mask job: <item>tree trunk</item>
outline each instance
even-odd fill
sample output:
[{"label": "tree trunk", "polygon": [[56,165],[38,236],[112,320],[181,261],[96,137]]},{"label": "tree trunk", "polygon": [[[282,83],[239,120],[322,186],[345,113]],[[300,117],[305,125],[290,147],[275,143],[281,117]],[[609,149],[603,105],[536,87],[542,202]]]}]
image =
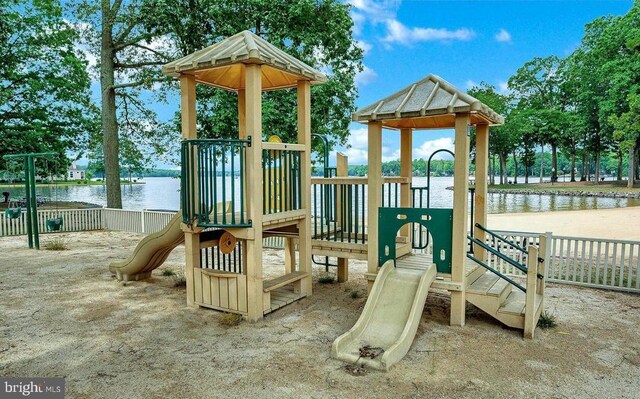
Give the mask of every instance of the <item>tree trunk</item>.
[{"label": "tree trunk", "polygon": [[575,176],[576,164],[575,153],[574,151],[571,155],[571,177],[570,181],[573,182],[575,182],[576,181]]},{"label": "tree trunk", "polygon": [[623,157],[623,153],[621,149],[619,149],[618,151],[618,155],[617,174],[617,181],[621,181],[622,179]]},{"label": "tree trunk", "polygon": [[491,155],[491,159],[490,166],[491,164],[490,183],[491,185],[495,185],[495,156],[493,155]]},{"label": "tree trunk", "polygon": [[507,184],[506,160],[507,156],[506,154],[499,154],[500,162],[500,184]]},{"label": "tree trunk", "polygon": [[596,184],[599,184],[600,182],[600,152],[598,151],[596,151],[595,156],[595,165],[594,176]]},{"label": "tree trunk", "polygon": [[582,158],[581,177],[580,181],[586,181],[587,179],[587,156],[586,152],[583,152]]},{"label": "tree trunk", "polygon": [[552,151],[552,170],[551,181],[553,182],[557,182],[558,178],[557,156],[557,146],[553,144],[552,145],[551,147]]},{"label": "tree trunk", "polygon": [[540,183],[543,183],[543,178],[544,170],[543,172],[544,158],[544,146],[545,145],[541,144],[541,148],[540,163]]},{"label": "tree trunk", "polygon": [[121,188],[120,183],[119,152],[118,126],[116,115],[114,64],[113,27],[113,21],[109,0],[102,0],[101,4],[102,8],[101,56],[100,76],[101,84],[103,143],[106,188],[107,194],[107,208],[122,208]]},{"label": "tree trunk", "polygon": [[635,166],[634,168],[635,162],[635,156],[636,150],[635,146],[633,146],[629,148],[628,159],[628,182],[627,187],[629,188],[633,188],[634,186],[635,174]]},{"label": "tree trunk", "polygon": [[514,166],[514,184],[518,184],[518,166],[517,157],[515,151],[514,151],[512,155],[513,156]]},{"label": "tree trunk", "polygon": [[525,179],[524,183],[527,184],[529,183],[529,177],[530,167],[525,165],[524,171],[525,173]]}]

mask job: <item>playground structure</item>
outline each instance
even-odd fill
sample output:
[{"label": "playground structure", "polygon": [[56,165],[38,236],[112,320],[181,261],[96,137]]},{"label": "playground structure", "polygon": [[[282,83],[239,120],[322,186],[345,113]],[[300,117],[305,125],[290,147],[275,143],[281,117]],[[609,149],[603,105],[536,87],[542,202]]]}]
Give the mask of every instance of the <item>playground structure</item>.
[{"label": "playground structure", "polygon": [[[182,112],[182,166],[180,227],[185,243],[187,304],[241,314],[252,322],[277,309],[312,294],[312,257],[316,256],[336,258],[338,281],[348,280],[348,259],[367,260],[370,294],[363,313],[352,329],[333,343],[332,356],[348,361],[362,361],[361,348],[377,347],[384,353],[365,362],[374,368],[387,369],[403,357],[411,346],[430,287],[448,290],[451,295],[450,325],[464,326],[466,302],[470,302],[508,326],[524,330],[525,337],[532,337],[543,306],[546,239],[541,235],[538,246],[522,247],[486,229],[486,205],[489,126],[503,124],[503,118],[485,105],[433,74],[355,113],[352,120],[368,125],[368,177],[347,177],[347,159],[339,154],[336,169],[328,170],[328,156],[324,156],[325,177],[311,178],[311,85],[324,82],[324,75],[246,30],[162,67],[164,73],[180,79]],[[414,130],[453,128],[455,132],[455,164],[453,208],[445,209],[424,208],[422,196],[429,187],[412,187],[412,135]],[[237,139],[200,139],[196,131],[196,83],[237,92],[239,129]],[[261,141],[268,135],[262,131],[261,96],[263,91],[297,88],[298,143],[283,143],[278,140]],[[170,250],[181,242],[176,218],[165,231],[139,245],[131,259],[110,269],[122,280],[145,278],[165,259]],[[263,238],[282,237],[285,242],[285,262],[281,276],[266,281],[262,271]],[[382,177],[382,128],[400,130],[400,177]],[[469,128],[476,127],[475,195],[473,199],[473,226],[469,235]],[[524,285],[487,265],[487,252],[503,258],[528,275]],[[519,264],[485,243],[488,237],[523,252],[527,264]],[[413,252],[424,245],[423,237],[433,242],[433,255]],[[419,227],[418,245],[414,236],[415,225]]]},{"label": "playground structure", "polygon": [[[34,153],[6,155],[2,157],[6,160],[18,159],[22,160],[24,165],[24,171],[26,207],[26,213],[28,244],[30,249],[40,249],[40,243],[39,239],[40,229],[37,210],[38,200],[36,192],[35,160],[39,158],[45,159],[49,159],[57,155],[55,152],[47,152],[43,153]],[[45,220],[45,225],[46,229],[53,232],[58,231],[62,228],[64,221],[61,216]],[[5,213],[9,218],[16,219],[22,217],[23,210],[21,206],[13,207],[9,206]]]}]

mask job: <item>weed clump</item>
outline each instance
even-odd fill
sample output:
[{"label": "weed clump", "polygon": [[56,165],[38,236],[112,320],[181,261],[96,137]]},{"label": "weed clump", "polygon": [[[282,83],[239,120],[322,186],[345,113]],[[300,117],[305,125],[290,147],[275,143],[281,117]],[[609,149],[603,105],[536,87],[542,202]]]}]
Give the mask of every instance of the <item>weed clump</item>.
[{"label": "weed clump", "polygon": [[319,283],[322,284],[333,284],[335,281],[334,277],[329,275],[324,275],[326,276],[321,276],[318,280]]},{"label": "weed clump", "polygon": [[233,313],[224,313],[226,314],[222,315],[218,322],[220,326],[227,327],[233,327],[238,325],[242,322],[243,318],[242,315]]},{"label": "weed clump", "polygon": [[551,329],[556,327],[557,323],[555,315],[553,315],[545,311],[541,314],[537,324],[537,326],[541,328],[542,329]]},{"label": "weed clump", "polygon": [[68,245],[68,241],[62,238],[58,237],[50,240],[46,242],[44,246],[46,250],[55,251],[62,251],[67,250],[69,249]]}]

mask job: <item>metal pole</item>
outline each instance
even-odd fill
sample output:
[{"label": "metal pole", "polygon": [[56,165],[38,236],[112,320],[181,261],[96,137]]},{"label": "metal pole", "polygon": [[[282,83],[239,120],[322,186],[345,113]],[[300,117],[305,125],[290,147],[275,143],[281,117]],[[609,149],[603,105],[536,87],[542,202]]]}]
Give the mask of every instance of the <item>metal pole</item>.
[{"label": "metal pole", "polygon": [[34,239],[34,243],[35,249],[40,249],[39,238],[39,224],[37,210],[36,191],[35,168],[34,157],[28,156],[29,164],[30,183],[31,195],[31,200],[32,222],[33,226],[32,228]]},{"label": "metal pole", "polygon": [[33,238],[32,225],[31,202],[30,178],[29,167],[29,158],[25,156],[24,159],[24,165],[25,187],[26,213],[27,231],[29,248],[33,250]]}]

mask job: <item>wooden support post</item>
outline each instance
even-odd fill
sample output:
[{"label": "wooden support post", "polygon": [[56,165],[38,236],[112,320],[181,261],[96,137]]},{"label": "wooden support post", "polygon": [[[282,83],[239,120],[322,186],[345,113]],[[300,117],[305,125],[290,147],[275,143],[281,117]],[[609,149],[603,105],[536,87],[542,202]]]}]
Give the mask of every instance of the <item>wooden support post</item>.
[{"label": "wooden support post", "polygon": [[537,322],[536,314],[537,314],[536,302],[537,292],[537,284],[538,280],[537,276],[538,272],[538,249],[536,246],[530,245],[528,246],[527,271],[525,309],[524,328],[524,337],[531,339],[534,337],[535,330]]},{"label": "wooden support post", "polygon": [[247,263],[244,270],[247,276],[247,296],[248,312],[247,317],[249,321],[257,321],[263,317],[263,280],[262,259],[263,253],[262,220],[263,216],[262,197],[263,193],[262,186],[262,122],[261,101],[262,97],[261,66],[256,64],[247,64],[245,68],[246,80],[245,96],[246,134],[252,138],[251,146],[246,148],[246,166],[247,212],[251,221],[254,232],[253,240],[247,240]]},{"label": "wooden support post", "polygon": [[181,99],[181,113],[182,139],[193,139],[197,138],[196,127],[196,83],[194,75],[180,75]]},{"label": "wooden support post", "polygon": [[294,239],[291,237],[284,237],[285,266],[285,273],[288,274],[296,271],[295,245]]},{"label": "wooden support post", "polygon": [[461,284],[464,290],[451,292],[450,325],[464,326],[466,302],[465,290],[466,284],[465,278],[466,272],[465,268],[467,247],[468,203],[469,157],[469,139],[468,132],[469,114],[456,114],[455,121],[455,136],[454,189],[453,222],[452,231],[452,273],[451,278],[452,282]]},{"label": "wooden support post", "polygon": [[185,255],[186,259],[185,272],[186,285],[187,303],[188,306],[195,306],[195,291],[194,287],[195,283],[194,278],[194,269],[201,267],[200,243],[199,240],[199,232],[185,231]]},{"label": "wooden support post", "polygon": [[246,126],[246,93],[244,89],[240,89],[237,93],[238,97],[238,123],[239,139],[246,139],[247,135]]},{"label": "wooden support post", "polygon": [[370,292],[373,285],[373,281],[372,277],[376,275],[378,271],[378,249],[379,245],[378,240],[379,236],[378,215],[378,210],[381,205],[381,186],[383,182],[381,173],[382,153],[382,124],[379,122],[369,122],[368,127],[368,198],[367,223],[367,242],[368,264],[368,287]]},{"label": "wooden support post", "polygon": [[307,273],[307,277],[301,280],[301,294],[309,296],[312,294],[312,265],[311,260],[312,256],[311,237],[311,100],[310,96],[311,92],[311,83],[308,81],[298,81],[297,86],[297,111],[298,133],[298,143],[305,145],[305,151],[300,153],[301,193],[301,208],[305,210],[305,217],[298,223],[299,231],[299,270],[303,272]]},{"label": "wooden support post", "polygon": [[[402,183],[400,193],[400,207],[409,208],[412,206],[411,189],[410,190],[412,174],[412,129],[402,129],[400,137],[400,176],[410,180],[406,183]],[[412,231],[411,224],[407,224],[400,229],[400,236],[409,238],[407,239],[411,242]]]},{"label": "wooden support post", "polygon": [[[475,192],[474,221],[482,226],[487,227],[487,209],[486,202],[488,187],[487,181],[488,175],[488,165],[489,129],[489,125],[478,125],[476,129],[476,151],[475,174]],[[474,243],[474,256],[483,261],[487,260],[486,250]],[[474,237],[484,243],[486,238],[486,233],[479,228],[473,226],[470,228],[474,229]]]},{"label": "wooden support post", "polygon": [[[337,258],[337,282],[344,282],[348,281],[348,258]],[[337,153],[336,176],[339,177],[348,177],[348,157],[341,153]],[[336,225],[340,228],[342,228],[342,194],[344,186],[339,184],[336,188],[337,192],[336,205],[337,212],[336,213]]]},{"label": "wooden support post", "polygon": [[551,240],[552,234],[551,232],[547,232],[543,235],[539,235],[539,257],[543,259],[543,262],[538,265],[538,273],[545,277],[540,281],[537,287],[537,294],[542,296],[544,302],[544,295],[547,275],[546,274],[546,270],[548,266],[549,258],[549,252],[550,248],[549,244],[549,240]]}]

